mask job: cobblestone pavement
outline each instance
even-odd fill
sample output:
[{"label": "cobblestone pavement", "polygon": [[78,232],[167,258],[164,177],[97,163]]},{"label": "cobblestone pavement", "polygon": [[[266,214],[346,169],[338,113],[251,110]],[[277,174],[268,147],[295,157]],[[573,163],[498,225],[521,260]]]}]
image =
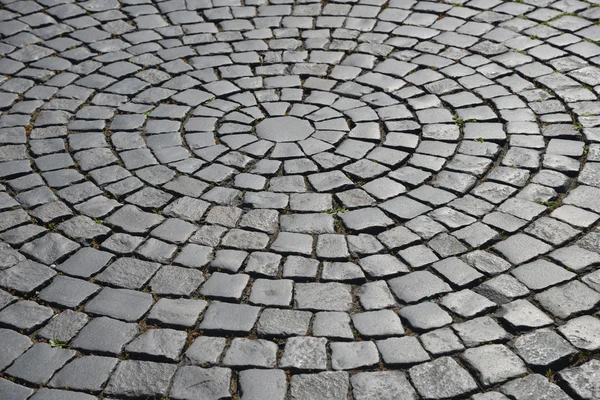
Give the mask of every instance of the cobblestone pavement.
[{"label": "cobblestone pavement", "polygon": [[311,0],[119,0],[0,0],[0,288],[0,399],[5,400],[177,399],[302,400],[403,400],[418,399],[529,400],[600,400],[600,101],[599,0],[450,1],[380,0],[315,1]]}]

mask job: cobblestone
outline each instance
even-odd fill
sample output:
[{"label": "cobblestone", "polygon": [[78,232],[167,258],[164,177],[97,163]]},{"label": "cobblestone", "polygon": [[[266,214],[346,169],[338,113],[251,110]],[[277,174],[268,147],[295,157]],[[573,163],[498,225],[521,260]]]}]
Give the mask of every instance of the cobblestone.
[{"label": "cobblestone", "polygon": [[306,1],[168,0],[4,1],[0,13],[0,342],[0,391],[12,400],[128,398],[279,400],[454,399],[494,400],[597,399],[600,285],[599,176],[600,154],[598,12],[593,1],[485,1],[447,2],[382,0]]}]

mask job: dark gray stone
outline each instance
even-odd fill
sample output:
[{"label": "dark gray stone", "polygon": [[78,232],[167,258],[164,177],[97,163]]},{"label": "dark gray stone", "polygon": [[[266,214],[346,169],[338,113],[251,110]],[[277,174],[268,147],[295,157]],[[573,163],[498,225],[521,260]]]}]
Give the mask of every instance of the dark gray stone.
[{"label": "dark gray stone", "polygon": [[0,335],[2,345],[0,353],[0,370],[3,370],[7,367],[24,352],[33,345],[33,342],[26,336],[7,329],[0,329]]},{"label": "dark gray stone", "polygon": [[86,356],[76,359],[68,364],[52,377],[48,385],[55,388],[65,388],[90,392],[97,392],[101,391],[104,385],[108,380],[112,371],[118,363],[118,359],[114,358],[95,356]]},{"label": "dark gray stone", "polygon": [[51,378],[53,374],[76,355],[76,351],[58,348],[54,348],[45,343],[37,343],[17,359],[5,372],[11,376],[34,385],[43,385]]},{"label": "dark gray stone", "polygon": [[120,362],[110,379],[104,391],[105,394],[117,396],[130,397],[162,397],[166,396],[169,384],[177,368],[174,364],[158,363],[146,361],[125,360]]}]

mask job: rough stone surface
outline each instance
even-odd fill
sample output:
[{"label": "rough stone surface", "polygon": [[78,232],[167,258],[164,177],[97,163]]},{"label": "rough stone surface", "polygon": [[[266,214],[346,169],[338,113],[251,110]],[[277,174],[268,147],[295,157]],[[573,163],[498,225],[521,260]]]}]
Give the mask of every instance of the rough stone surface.
[{"label": "rough stone surface", "polygon": [[0,333],[0,393],[19,399],[262,399],[408,399],[541,400],[598,398],[593,360],[598,350],[598,308],[600,304],[600,73],[600,14],[595,0],[474,1],[346,0],[336,2],[265,0],[26,0],[3,0],[0,9]]},{"label": "rough stone surface", "polygon": [[418,393],[423,397],[431,399],[442,399],[463,396],[463,397],[477,390],[477,384],[467,371],[460,366],[452,358],[446,357],[442,357],[427,363],[412,367],[409,371],[410,378]]}]

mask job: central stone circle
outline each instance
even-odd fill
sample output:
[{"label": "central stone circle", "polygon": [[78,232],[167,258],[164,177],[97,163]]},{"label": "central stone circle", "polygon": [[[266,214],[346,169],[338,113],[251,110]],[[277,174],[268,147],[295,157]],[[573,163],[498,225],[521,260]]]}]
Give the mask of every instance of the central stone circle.
[{"label": "central stone circle", "polygon": [[256,125],[256,135],[260,138],[276,142],[291,142],[304,140],[314,133],[315,130],[310,123],[306,120],[291,116],[284,116],[280,117],[277,117],[265,119]]}]

